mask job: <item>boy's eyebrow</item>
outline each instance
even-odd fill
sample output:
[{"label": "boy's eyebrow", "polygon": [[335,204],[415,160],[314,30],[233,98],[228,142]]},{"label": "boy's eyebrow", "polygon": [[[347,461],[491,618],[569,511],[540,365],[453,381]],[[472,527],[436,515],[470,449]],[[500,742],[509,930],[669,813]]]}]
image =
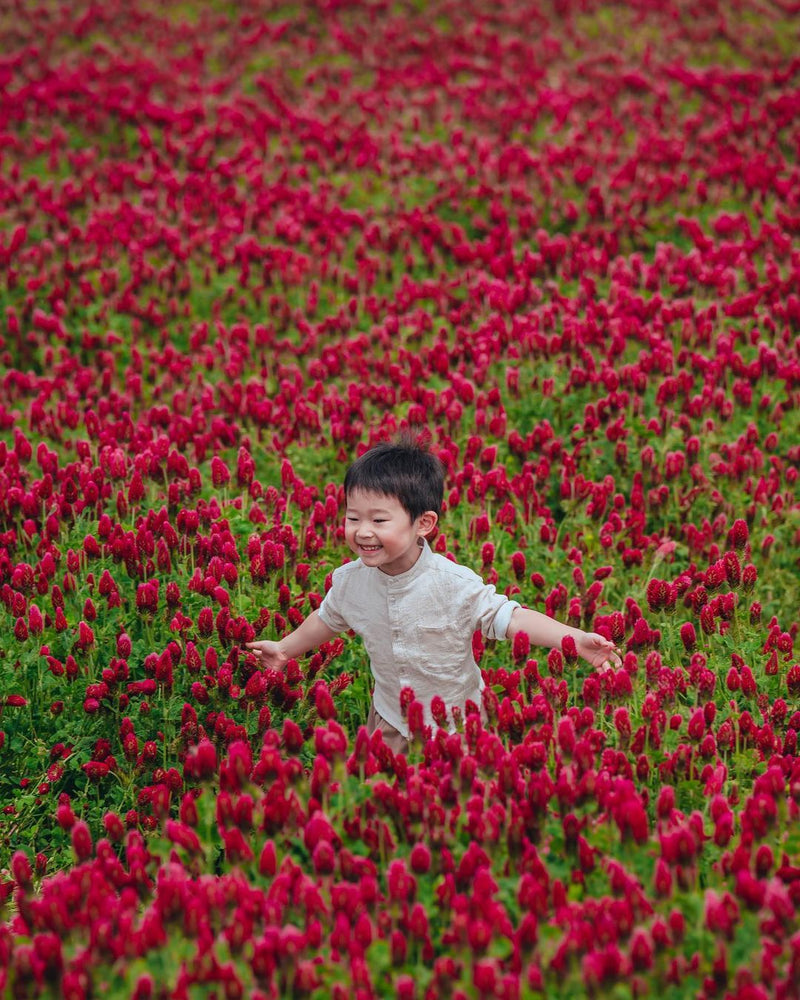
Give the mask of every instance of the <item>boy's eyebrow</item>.
[{"label": "boy's eyebrow", "polygon": [[[388,508],[375,507],[371,508],[367,508],[366,512],[371,514],[380,513],[389,514],[390,512]],[[349,506],[346,508],[346,512],[356,511],[356,508]]]}]

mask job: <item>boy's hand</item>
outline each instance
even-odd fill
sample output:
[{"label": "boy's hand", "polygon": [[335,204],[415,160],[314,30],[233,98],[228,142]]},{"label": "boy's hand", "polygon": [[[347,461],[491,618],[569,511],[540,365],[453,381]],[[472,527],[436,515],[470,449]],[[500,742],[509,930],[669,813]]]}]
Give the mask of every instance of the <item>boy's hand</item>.
[{"label": "boy's hand", "polygon": [[279,670],[283,668],[288,661],[289,657],[281,650],[279,642],[268,640],[245,643],[246,648],[255,654],[259,659],[262,667]]},{"label": "boy's hand", "polygon": [[576,648],[579,655],[596,669],[609,666],[622,667],[622,661],[613,642],[597,633],[585,633],[575,639]]},{"label": "boy's hand", "polygon": [[245,648],[257,656],[263,668],[281,670],[290,659],[301,657],[311,649],[336,637],[337,633],[324,624],[315,609],[295,630],[278,641],[263,640],[245,643]]}]

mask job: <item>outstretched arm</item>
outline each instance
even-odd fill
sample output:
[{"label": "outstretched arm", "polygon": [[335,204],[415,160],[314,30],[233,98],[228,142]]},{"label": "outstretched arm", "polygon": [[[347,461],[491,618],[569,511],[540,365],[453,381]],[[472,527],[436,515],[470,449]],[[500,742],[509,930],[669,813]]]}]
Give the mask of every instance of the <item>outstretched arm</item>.
[{"label": "outstretched arm", "polygon": [[621,660],[612,642],[597,633],[589,633],[577,628],[565,625],[536,610],[519,607],[513,611],[507,631],[507,638],[512,640],[518,632],[525,632],[533,645],[555,648],[560,648],[562,639],[568,636],[574,640],[578,654],[593,666],[597,668],[610,665],[621,666]]},{"label": "outstretched arm", "polygon": [[337,633],[324,624],[315,610],[292,632],[278,641],[264,640],[247,643],[246,648],[254,653],[260,658],[262,666],[280,670],[289,660],[303,655],[310,650],[336,637]]}]

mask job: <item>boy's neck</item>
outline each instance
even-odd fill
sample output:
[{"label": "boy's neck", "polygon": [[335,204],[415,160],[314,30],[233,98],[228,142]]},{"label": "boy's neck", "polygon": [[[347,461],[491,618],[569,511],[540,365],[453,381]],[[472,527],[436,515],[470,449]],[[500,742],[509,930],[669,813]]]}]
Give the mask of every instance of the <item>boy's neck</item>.
[{"label": "boy's neck", "polygon": [[420,538],[417,541],[417,546],[411,562],[404,568],[395,572],[386,571],[383,567],[378,567],[379,571],[390,576],[401,575],[409,571],[414,566],[421,556],[425,543],[424,539]]}]

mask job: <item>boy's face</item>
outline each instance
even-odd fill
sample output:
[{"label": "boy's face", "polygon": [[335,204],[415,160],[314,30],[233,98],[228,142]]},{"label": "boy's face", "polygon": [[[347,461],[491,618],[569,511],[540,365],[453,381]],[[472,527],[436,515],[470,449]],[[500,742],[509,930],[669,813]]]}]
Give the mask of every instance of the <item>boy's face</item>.
[{"label": "boy's face", "polygon": [[430,532],[437,522],[437,515],[431,511],[426,512],[414,521],[395,497],[355,489],[346,497],[345,536],[348,547],[368,566],[378,568],[391,576],[405,572],[414,565],[420,554],[420,539]]}]

